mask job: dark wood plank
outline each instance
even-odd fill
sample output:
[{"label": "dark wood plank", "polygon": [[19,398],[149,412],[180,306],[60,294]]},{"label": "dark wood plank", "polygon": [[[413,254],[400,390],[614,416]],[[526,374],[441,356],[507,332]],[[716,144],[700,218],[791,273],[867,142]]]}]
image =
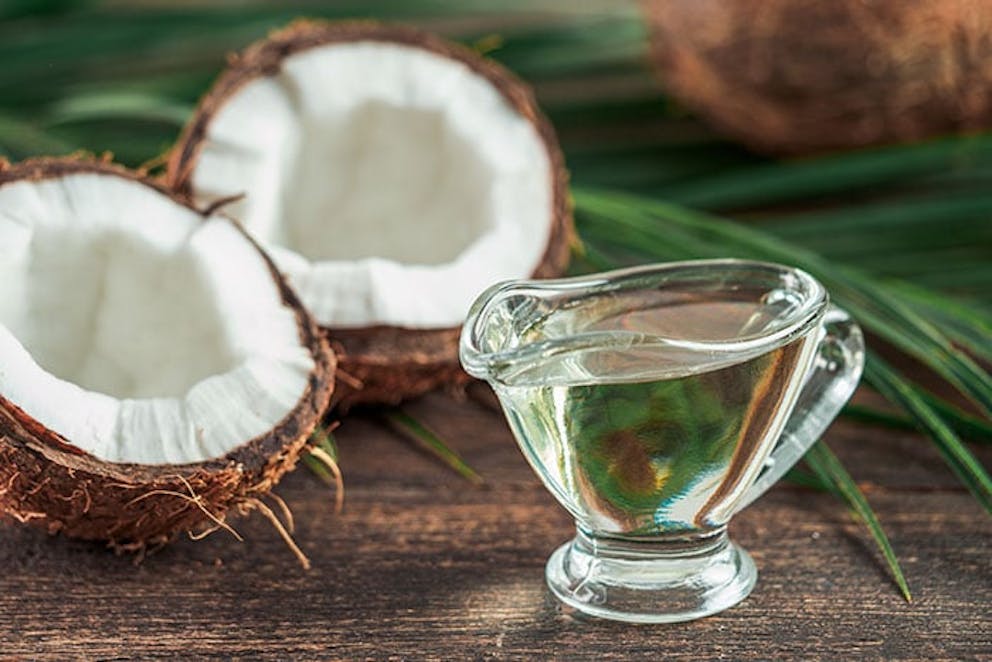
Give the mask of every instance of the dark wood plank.
[{"label": "dark wood plank", "polygon": [[295,510],[298,541],[315,564],[304,573],[270,526],[258,517],[235,524],[247,540],[240,544],[221,531],[200,542],[181,540],[137,566],[94,545],[53,538],[18,526],[0,529],[0,653],[52,657],[257,656],[271,658],[471,658],[720,659],[800,657],[806,659],[971,659],[992,656],[992,555],[992,522],[944,469],[927,442],[918,436],[844,424],[836,425],[827,437],[858,478],[872,486],[870,498],[886,525],[918,599],[907,605],[893,586],[868,539],[832,497],[782,484],[734,520],[731,534],[753,554],[761,573],[756,591],[741,606],[702,621],[674,626],[633,626],[587,620],[560,608],[543,589],[543,563],[552,549],[570,536],[572,523],[531,474],[498,415],[473,401],[459,403],[434,395],[409,407],[446,437],[488,479],[485,487],[473,488],[370,417],[351,418],[339,433],[348,497],[344,514],[334,516],[330,491],[304,468],[288,478],[278,490]]}]

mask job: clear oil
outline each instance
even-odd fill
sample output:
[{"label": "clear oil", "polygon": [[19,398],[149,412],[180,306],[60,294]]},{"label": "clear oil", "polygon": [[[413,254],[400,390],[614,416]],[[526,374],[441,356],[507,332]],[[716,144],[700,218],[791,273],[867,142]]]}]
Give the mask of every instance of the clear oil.
[{"label": "clear oil", "polygon": [[763,334],[788,321],[791,303],[763,297],[755,301],[712,299],[696,295],[684,301],[670,300],[663,305],[614,314],[609,309],[617,302],[567,311],[564,319],[552,314],[527,331],[527,342],[552,339],[561,333],[595,333],[602,341],[591,347],[550,355],[524,365],[508,366],[495,385],[513,431],[538,474],[580,523],[593,530],[632,536],[705,530],[725,523],[777,440],[812,358],[813,333],[761,353],[740,354],[687,350],[680,340],[723,342]]}]

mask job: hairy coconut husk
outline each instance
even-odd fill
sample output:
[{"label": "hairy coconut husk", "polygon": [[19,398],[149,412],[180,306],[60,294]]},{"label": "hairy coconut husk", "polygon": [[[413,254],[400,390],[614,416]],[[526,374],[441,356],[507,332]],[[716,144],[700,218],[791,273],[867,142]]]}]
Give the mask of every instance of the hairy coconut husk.
[{"label": "hairy coconut husk", "polygon": [[342,374],[334,399],[334,405],[346,410],[352,406],[363,404],[398,404],[405,399],[445,386],[458,388],[469,382],[470,378],[462,369],[457,357],[460,329],[432,330],[403,329],[397,327],[380,326],[364,329],[324,330],[338,356]]},{"label": "hairy coconut husk", "polygon": [[780,154],[799,154],[847,147],[915,140],[939,134],[992,127],[992,12],[983,0],[936,0],[929,2],[834,0],[643,0],[643,9],[650,25],[653,61],[668,91],[728,135],[759,151]]},{"label": "hairy coconut husk", "polygon": [[[546,250],[531,277],[548,278],[562,275],[568,263],[574,227],[564,158],[551,124],[541,112],[529,87],[505,68],[471,50],[415,28],[364,21],[331,22],[299,20],[229,58],[229,66],[201,101],[169,157],[167,177],[168,186],[190,199],[195,197],[191,179],[210,123],[233,94],[257,77],[278,74],[285,57],[317,46],[362,41],[379,41],[413,46],[462,62],[477,74],[489,80],[515,110],[534,125],[547,151],[552,170],[554,219]],[[374,325],[364,328],[323,328],[338,355],[339,382],[334,404],[344,410],[359,404],[395,403],[444,386],[456,387],[470,381],[458,361],[458,339],[460,328],[414,329],[396,326]]]},{"label": "hairy coconut husk", "polygon": [[[279,288],[283,303],[295,312],[301,343],[308,349],[315,365],[308,386],[294,409],[270,431],[239,446],[222,458],[184,465],[144,465],[109,463],[85,452],[40,423],[0,394],[0,512],[5,517],[80,539],[105,541],[118,550],[140,550],[166,542],[182,531],[195,537],[220,528],[230,529],[226,521],[232,513],[243,514],[256,508],[271,513],[263,500],[284,473],[292,469],[303,452],[328,405],[334,386],[335,358],[322,334],[267,256],[259,250]],[[102,173],[136,181],[189,206],[164,187],[113,164],[81,158],[36,159],[14,165],[0,164],[0,186],[23,180],[37,181],[77,173]]]}]

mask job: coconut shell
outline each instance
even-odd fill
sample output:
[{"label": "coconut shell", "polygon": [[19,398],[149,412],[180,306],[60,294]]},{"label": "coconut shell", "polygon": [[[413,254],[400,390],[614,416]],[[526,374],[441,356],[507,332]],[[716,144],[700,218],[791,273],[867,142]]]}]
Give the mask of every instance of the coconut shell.
[{"label": "coconut shell", "polygon": [[653,61],[667,91],[728,135],[758,151],[779,154],[801,154],[834,149],[915,140],[941,134],[987,128],[992,125],[992,13],[985,0],[934,0],[928,3],[893,0],[645,0],[641,3],[650,27]]},{"label": "coconut shell", "polygon": [[[299,20],[230,58],[229,66],[202,100],[169,157],[166,181],[172,189],[192,200],[195,196],[191,181],[209,124],[232,95],[255,78],[278,74],[285,57],[316,46],[363,41],[380,41],[414,46],[463,63],[473,72],[489,80],[515,110],[534,125],[543,142],[549,157],[553,187],[553,222],[546,249],[532,276],[539,279],[562,275],[568,263],[574,227],[564,158],[551,124],[541,112],[529,87],[505,68],[471,50],[415,28],[364,21],[330,22]],[[323,328],[338,354],[340,376],[335,402],[343,411],[357,404],[395,403],[443,386],[458,386],[471,380],[460,368],[458,357],[459,328],[415,329],[380,325],[358,329]]]},{"label": "coconut shell", "polygon": [[[0,393],[0,512],[3,516],[77,538],[104,541],[116,549],[137,550],[166,542],[181,531],[193,535],[216,528],[232,515],[252,511],[285,473],[293,468],[328,406],[334,385],[335,358],[322,334],[268,257],[259,249],[279,287],[283,303],[295,312],[301,340],[316,364],[308,386],[294,409],[270,431],[239,446],[222,458],[186,465],[144,465],[108,463],[79,449],[69,440],[42,425]],[[101,173],[131,179],[172,197],[173,193],[137,174],[111,164],[79,158],[31,160],[12,166],[0,165],[0,186],[23,180],[36,181],[76,173]]]}]

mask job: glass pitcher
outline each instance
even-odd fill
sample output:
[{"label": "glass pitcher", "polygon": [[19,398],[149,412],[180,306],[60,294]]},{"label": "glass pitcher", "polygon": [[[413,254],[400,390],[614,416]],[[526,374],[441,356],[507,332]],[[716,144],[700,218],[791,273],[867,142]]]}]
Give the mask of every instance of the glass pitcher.
[{"label": "glass pitcher", "polygon": [[750,556],[726,536],[729,519],[775,483],[813,444],[855,390],[863,367],[864,349],[860,329],[844,312],[830,304],[824,287],[806,272],[781,265],[741,260],[706,260],[647,266],[570,279],[508,282],[492,286],[474,303],[461,335],[460,355],[466,371],[493,386],[523,454],[548,489],[576,520],[577,535],[551,555],[545,573],[550,590],[563,602],[594,616],[634,622],[673,622],[693,619],[723,610],[746,598],[758,576]]}]

